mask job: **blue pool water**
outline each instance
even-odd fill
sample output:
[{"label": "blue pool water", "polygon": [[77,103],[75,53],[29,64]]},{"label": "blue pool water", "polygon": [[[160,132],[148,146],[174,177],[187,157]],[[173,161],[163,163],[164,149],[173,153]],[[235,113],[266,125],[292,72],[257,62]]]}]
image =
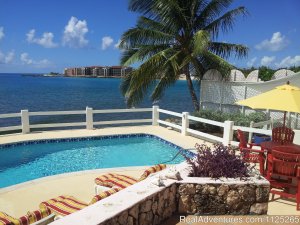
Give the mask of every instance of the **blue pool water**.
[{"label": "blue pool water", "polygon": [[0,188],[47,176],[64,173],[71,172],[94,169],[105,168],[133,166],[153,165],[167,161],[172,160],[175,155],[177,156],[173,161],[167,163],[169,164],[179,163],[184,159],[178,152],[180,148],[157,137],[146,135],[118,136],[103,137],[96,139],[65,139],[57,143],[53,142],[49,143],[30,143],[26,145],[20,144],[16,146],[12,146],[0,148]]}]

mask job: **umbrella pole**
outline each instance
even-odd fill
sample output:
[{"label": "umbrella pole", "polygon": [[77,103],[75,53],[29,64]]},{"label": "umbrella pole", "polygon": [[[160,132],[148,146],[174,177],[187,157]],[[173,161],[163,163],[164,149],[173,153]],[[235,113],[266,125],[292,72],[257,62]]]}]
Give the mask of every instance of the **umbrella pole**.
[{"label": "umbrella pole", "polygon": [[284,119],[283,123],[283,127],[285,127],[286,117],[286,111],[284,111],[284,116],[283,121]]}]

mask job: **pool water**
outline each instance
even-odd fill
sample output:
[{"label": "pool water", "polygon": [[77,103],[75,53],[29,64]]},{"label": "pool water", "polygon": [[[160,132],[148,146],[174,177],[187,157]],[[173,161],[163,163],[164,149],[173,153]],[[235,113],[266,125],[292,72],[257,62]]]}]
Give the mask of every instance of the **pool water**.
[{"label": "pool water", "polygon": [[120,167],[135,166],[152,165],[171,160],[176,156],[176,158],[167,164],[173,164],[178,163],[184,160],[181,154],[177,155],[180,148],[153,136],[127,136],[129,135],[101,139],[65,139],[57,143],[41,143],[35,142],[25,145],[20,145],[0,148],[0,188],[47,176],[70,172],[94,169]]}]

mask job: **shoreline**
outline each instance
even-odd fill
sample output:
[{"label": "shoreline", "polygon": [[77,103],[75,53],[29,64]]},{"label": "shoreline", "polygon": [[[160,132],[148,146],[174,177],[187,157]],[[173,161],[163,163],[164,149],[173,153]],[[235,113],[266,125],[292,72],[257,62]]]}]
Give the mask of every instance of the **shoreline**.
[{"label": "shoreline", "polygon": [[[120,76],[101,76],[85,75],[81,75],[73,76],[63,75],[59,77],[77,78],[124,78]],[[184,76],[180,76],[178,80],[186,80],[186,77]],[[191,79],[194,80],[194,78]],[[54,77],[56,76],[51,76]],[[49,77],[48,75],[47,77]]]},{"label": "shoreline", "polygon": [[[120,79],[124,77],[118,76],[101,76],[85,75],[70,76],[66,75],[48,75],[40,74],[34,75],[32,74],[28,75],[24,75],[24,74],[21,76],[36,77],[51,77],[55,78],[58,77],[75,78],[101,78],[101,79],[105,78]],[[178,80],[186,80],[185,76],[180,76]],[[192,80],[194,80],[193,77]]]}]

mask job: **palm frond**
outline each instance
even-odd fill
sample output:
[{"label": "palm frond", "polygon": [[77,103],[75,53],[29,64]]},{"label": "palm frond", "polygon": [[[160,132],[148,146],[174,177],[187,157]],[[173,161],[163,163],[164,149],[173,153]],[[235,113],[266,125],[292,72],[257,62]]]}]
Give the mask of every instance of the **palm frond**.
[{"label": "palm frond", "polygon": [[240,44],[236,44],[217,42],[211,42],[209,48],[209,49],[217,55],[223,58],[227,58],[233,55],[238,58],[246,57],[248,53],[249,49],[248,47]]},{"label": "palm frond", "polygon": [[163,75],[164,74],[160,79],[156,86],[151,95],[151,100],[154,101],[161,99],[166,89],[171,86],[177,81],[178,77],[174,72],[173,68],[170,66],[164,71]]},{"label": "palm frond", "polygon": [[169,0],[160,0],[162,1],[157,1],[156,5],[157,11],[156,10],[157,14],[156,20],[157,19],[163,23],[167,27],[172,27],[173,31],[174,29],[178,32],[179,29],[187,29],[190,27],[188,19],[184,13],[184,12],[186,5],[182,6],[179,5],[179,1]]},{"label": "palm frond", "polygon": [[151,29],[155,30],[160,31],[167,34],[174,35],[175,32],[176,34],[176,30],[172,30],[171,28],[173,27],[167,27],[164,23],[142,16],[138,19],[137,26],[139,27],[148,28],[146,29]]},{"label": "palm frond", "polygon": [[127,100],[127,106],[133,106],[141,102],[147,92],[148,88],[156,81],[157,76],[160,72],[164,70],[163,66],[164,66],[168,56],[173,49],[168,49],[158,53],[150,58],[145,62],[137,69],[133,71],[126,77],[124,81],[121,85],[121,91],[125,96]]},{"label": "palm frond", "polygon": [[204,30],[199,30],[194,34],[193,41],[193,50],[192,54],[194,55],[198,55],[203,53],[203,52],[207,51],[207,49],[209,45],[210,40],[210,36],[208,32]]},{"label": "palm frond", "polygon": [[161,31],[144,28],[138,27],[127,30],[123,35],[122,34],[121,41],[119,47],[121,49],[126,49],[135,48],[140,45],[150,45],[163,44],[168,43],[173,41],[173,36],[165,33]]},{"label": "palm frond", "polygon": [[138,48],[125,50],[122,53],[121,60],[121,64],[125,66],[128,66],[137,62],[142,62],[147,59],[151,57],[159,52],[167,49],[171,47],[167,44],[163,44],[161,45],[140,45]]},{"label": "palm frond", "polygon": [[152,10],[155,0],[146,0],[148,1],[142,0],[129,0],[129,5],[128,7],[130,11],[137,12],[145,14],[149,13]]},{"label": "palm frond", "polygon": [[211,1],[206,3],[204,8],[203,9],[199,8],[198,14],[200,14],[198,16],[195,24],[197,24],[199,29],[203,29],[205,26],[211,22],[220,15],[222,11],[228,7],[234,1],[232,0],[211,0]]},{"label": "palm frond", "polygon": [[[225,76],[229,75],[230,72],[234,67],[225,60],[217,55],[211,52],[207,51],[200,59],[201,62],[205,69],[206,70],[212,69],[216,69],[219,70],[222,75]],[[199,61],[199,58],[198,59]]]},{"label": "palm frond", "polygon": [[197,80],[201,80],[204,74],[205,70],[205,69],[201,63],[198,59],[197,57],[191,57],[191,65],[190,63],[191,70],[194,70],[195,71],[194,76]]},{"label": "palm frond", "polygon": [[234,24],[237,17],[241,15],[244,16],[248,15],[248,13],[245,7],[239,7],[235,9],[229,11],[223,15],[206,26],[204,29],[211,33],[213,38],[217,38],[220,30],[225,33],[232,29]]}]

